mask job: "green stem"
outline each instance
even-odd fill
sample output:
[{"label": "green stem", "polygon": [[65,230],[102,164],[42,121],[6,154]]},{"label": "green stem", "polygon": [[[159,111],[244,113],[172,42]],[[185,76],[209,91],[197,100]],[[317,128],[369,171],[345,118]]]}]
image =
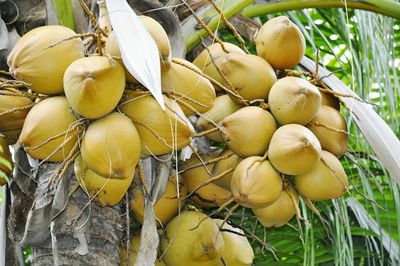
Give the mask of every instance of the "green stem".
[{"label": "green stem", "polygon": [[[196,45],[200,43],[201,39],[207,36],[206,31],[202,29],[200,30],[196,30],[197,26],[198,28],[197,22],[193,17],[189,17],[182,25],[186,49],[188,52],[193,49]],[[216,2],[217,4],[223,12],[226,18],[229,19],[235,15],[239,13],[247,6],[248,6],[254,2],[254,0],[220,0]],[[219,15],[211,6],[208,6],[196,13],[207,25],[211,30],[215,30],[222,22]]]},{"label": "green stem", "polygon": [[71,0],[52,0],[54,4],[54,7],[56,11],[58,20],[59,20],[59,24],[67,27],[73,30],[75,29],[74,14],[73,8],[72,5]]},{"label": "green stem", "polygon": [[255,17],[273,13],[282,12],[293,10],[309,8],[348,8],[359,9],[373,12],[381,14],[395,18],[400,19],[400,3],[396,2],[392,0],[349,0],[345,1],[339,0],[327,0],[323,1],[319,0],[305,0],[301,1],[295,0],[287,0],[285,1],[278,1],[262,4],[257,4],[246,7],[243,11],[242,14],[248,17]]}]

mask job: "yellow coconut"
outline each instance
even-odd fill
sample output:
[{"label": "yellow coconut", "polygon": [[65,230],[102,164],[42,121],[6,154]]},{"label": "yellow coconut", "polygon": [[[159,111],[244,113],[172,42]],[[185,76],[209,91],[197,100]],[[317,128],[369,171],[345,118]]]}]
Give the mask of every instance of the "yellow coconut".
[{"label": "yellow coconut", "polygon": [[[271,66],[263,59],[255,55],[236,53],[231,53],[221,57],[221,69],[235,89],[237,93],[247,100],[251,100],[262,99],[266,100],[272,86],[277,80],[276,74]],[[238,99],[232,96],[232,99],[236,100]]]},{"label": "yellow coconut", "polygon": [[[192,197],[191,200],[201,207],[207,208],[208,207],[213,207],[222,205],[232,198],[230,191],[212,183],[202,187],[195,192]],[[208,181],[211,177],[201,162],[197,157],[192,157],[191,159],[181,165],[180,169],[185,171],[182,174],[187,192],[192,193],[194,189]],[[214,153],[208,156],[204,156],[204,161],[207,161],[216,158],[218,154]],[[207,167],[208,171],[211,173],[214,164],[208,164]]]},{"label": "yellow coconut", "polygon": [[127,69],[124,64],[121,58],[121,55],[120,51],[114,31],[111,31],[108,36],[105,45],[105,52],[110,55],[118,58],[117,60],[123,68],[125,73],[126,80],[127,82],[136,83],[137,81]]},{"label": "yellow coconut", "polygon": [[154,40],[159,50],[162,61],[168,64],[171,62],[172,57],[171,48],[167,33],[166,32],[159,22],[150,17],[141,15],[143,16],[139,16],[139,18]]},{"label": "yellow coconut", "polygon": [[89,169],[102,176],[107,177],[121,179],[129,178],[133,175],[140,156],[140,147],[141,147],[139,135],[132,121],[126,116],[120,113],[112,113],[90,124],[83,138],[81,149],[82,157]]},{"label": "yellow coconut", "polygon": [[2,186],[7,183],[7,180],[1,176],[4,174],[8,176],[12,174],[12,170],[14,165],[11,156],[10,150],[5,138],[0,136],[0,158],[2,158],[2,160],[0,160],[0,186]]},{"label": "yellow coconut", "polygon": [[268,157],[272,165],[279,171],[288,175],[297,175],[304,174],[312,170],[312,168],[316,165],[320,158],[321,150],[320,144],[317,138],[310,130],[303,126],[295,124],[289,124],[279,128],[272,137],[268,151]]},{"label": "yellow coconut", "polygon": [[9,56],[7,61],[10,71],[15,78],[30,84],[29,88],[38,93],[51,95],[58,94],[63,92],[63,79],[64,73],[68,66],[75,60],[84,56],[84,52],[83,41],[79,38],[75,38],[67,41],[63,41],[76,35],[74,31],[66,27],[58,25],[50,25],[36,28],[30,31],[19,39]]},{"label": "yellow coconut", "polygon": [[[172,62],[169,71],[162,71],[161,75],[162,81],[162,88],[164,92],[172,92],[176,93],[177,101],[187,117],[196,113],[192,109],[197,110],[197,112],[203,113],[210,110],[216,97],[215,91],[210,81],[204,77],[189,69],[177,63]],[[177,60],[200,72],[200,70],[195,65],[183,59]],[[192,106],[188,109],[187,105]]]},{"label": "yellow coconut", "polygon": [[[227,149],[221,153],[220,156],[223,157],[230,156],[225,159],[221,160],[216,163],[215,164],[212,170],[213,177],[214,176],[216,176],[230,169],[235,169],[239,163],[243,160],[242,158],[235,154],[234,155],[231,150]],[[220,179],[217,180],[213,183],[227,190],[231,190],[231,180],[233,173],[232,171],[224,176]]]},{"label": "yellow coconut", "polygon": [[[168,182],[165,193],[161,197],[155,204],[153,207],[158,226],[163,227],[178,214],[179,210],[183,208],[184,204],[184,199],[187,195],[187,191],[184,185],[183,181],[179,176],[179,182],[177,188],[177,176],[171,176]],[[144,213],[144,199],[142,189],[136,186],[132,193],[133,195],[130,206],[135,216],[135,218],[139,223],[143,223]]]},{"label": "yellow coconut", "polygon": [[[225,55],[226,53],[222,48],[219,43],[214,43],[202,51],[196,58],[193,62],[194,66],[195,65],[200,69],[207,75],[216,80],[222,84],[225,84],[224,80],[219,73],[217,67],[221,70],[221,57]],[[244,54],[244,51],[236,45],[230,43],[224,42],[224,48],[230,53],[239,53]],[[215,86],[216,91],[219,91],[221,89],[219,87]]]},{"label": "yellow coconut", "polygon": [[[1,95],[1,93],[7,93],[3,90],[0,90],[0,112],[6,115],[0,115],[0,133],[8,136],[11,132],[15,131],[19,133],[23,126],[26,117],[28,113],[32,106],[33,102],[29,98],[25,97],[13,96],[5,95]],[[9,112],[8,114],[4,113]]]},{"label": "yellow coconut", "polygon": [[215,266],[220,262],[224,249],[224,241],[222,236],[219,232],[219,228],[213,220],[203,213],[191,211],[187,211],[176,217],[167,225],[165,232],[161,239],[161,248],[164,255],[162,259],[167,265],[180,266],[185,266],[189,265],[194,266]]},{"label": "yellow coconut", "polygon": [[267,148],[270,142],[272,136],[276,130],[276,123],[274,117],[268,112],[259,107],[249,106],[250,107],[245,107],[228,116],[221,121],[221,130],[225,141],[230,149],[239,156],[244,157],[263,154]]},{"label": "yellow coconut", "polygon": [[126,96],[120,106],[120,110],[130,118],[131,118],[137,129],[140,135],[142,148],[141,151],[144,156],[155,155],[159,155],[171,153],[173,150],[177,150],[187,146],[190,142],[190,138],[195,134],[192,125],[186,119],[184,114],[178,104],[165,96],[164,97],[166,108],[164,112],[152,95],[143,95],[133,92],[126,92]]},{"label": "yellow coconut", "polygon": [[282,181],[279,172],[276,171],[268,161],[259,156],[253,156],[245,159],[237,166],[233,174],[231,182],[231,191],[237,203],[245,207],[252,208],[260,208],[268,206],[278,198],[282,191]]},{"label": "yellow coconut", "polygon": [[72,108],[79,114],[87,118],[95,119],[103,116],[111,112],[117,105],[122,96],[125,86],[125,77],[124,70],[118,62],[103,56],[93,56],[79,59],[73,62],[67,69],[64,76],[64,90],[68,101]]},{"label": "yellow coconut", "polygon": [[[130,261],[129,265],[127,265],[126,260],[127,262],[127,252],[126,245],[122,245],[121,249],[120,250],[120,257],[121,261],[120,262],[120,266],[130,266],[134,266],[135,260],[139,252],[140,244],[140,234],[136,234],[131,238],[130,243],[130,250],[129,257]],[[161,261],[156,261],[154,266],[165,266],[165,264]]]},{"label": "yellow coconut", "polygon": [[75,145],[78,139],[78,134],[76,126],[77,121],[65,97],[58,96],[48,98],[39,102],[31,109],[26,117],[18,142],[23,146],[28,154],[35,158],[43,160],[46,159],[51,162],[61,162],[67,157]]},{"label": "yellow coconut", "polygon": [[266,60],[276,69],[284,69],[291,68],[297,65],[305,54],[306,43],[303,35],[298,27],[294,24],[285,16],[280,16],[267,21],[260,29],[256,38],[256,47],[258,55]]},{"label": "yellow coconut", "polygon": [[295,177],[295,186],[298,192],[303,196],[311,200],[328,200],[337,198],[345,194],[348,190],[349,185],[347,176],[339,160],[332,154],[326,151],[321,151],[321,159],[311,171],[305,174],[301,175]]},{"label": "yellow coconut", "polygon": [[[240,229],[232,226],[226,223],[224,223],[221,230],[230,230],[228,231],[222,231],[221,233],[224,240],[224,244],[225,248],[222,256],[225,264],[221,263],[217,265],[221,266],[225,265],[234,266],[252,266],[254,258],[254,253],[252,248],[249,242],[246,237],[242,236],[245,233]],[[217,219],[212,219],[220,228],[224,220]]]},{"label": "yellow coconut", "polygon": [[321,96],[319,90],[314,85],[303,79],[295,77],[286,77],[277,81],[272,88],[269,95],[268,105],[272,113],[279,124],[284,125],[293,123],[305,125],[311,121],[321,106]]},{"label": "yellow coconut", "polygon": [[330,106],[331,107],[339,111],[340,111],[340,103],[339,99],[330,93],[326,92],[320,91],[322,99],[322,105]]},{"label": "yellow coconut", "polygon": [[298,205],[298,200],[299,202],[298,196],[292,188],[288,188],[283,191],[277,200],[270,205],[264,208],[257,208],[252,210],[256,217],[259,222],[265,227],[280,227],[288,223],[292,217],[296,214],[296,209]]},{"label": "yellow coconut", "polygon": [[76,178],[79,184],[84,191],[88,194],[90,198],[94,198],[101,206],[113,206],[117,204],[122,200],[126,193],[133,179],[134,175],[131,176],[125,179],[115,179],[107,178],[97,174],[88,168],[80,155],[74,162],[74,170]]},{"label": "yellow coconut", "polygon": [[[236,103],[227,95],[221,95],[215,99],[213,106],[210,110],[204,113],[197,121],[197,126],[207,130],[215,127],[213,123],[210,120],[217,124],[223,120],[227,116],[232,114],[242,107]],[[221,142],[225,141],[224,140],[221,132],[217,131],[206,135],[209,139]]]},{"label": "yellow coconut", "polygon": [[329,106],[322,105],[314,119],[309,123],[308,127],[315,135],[318,139],[321,145],[322,149],[326,150],[330,152],[339,157],[347,152],[348,142],[347,127],[346,122],[344,118],[339,111]]}]

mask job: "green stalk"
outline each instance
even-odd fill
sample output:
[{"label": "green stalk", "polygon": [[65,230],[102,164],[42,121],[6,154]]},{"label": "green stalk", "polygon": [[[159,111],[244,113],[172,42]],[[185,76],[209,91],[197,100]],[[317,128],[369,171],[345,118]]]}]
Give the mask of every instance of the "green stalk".
[{"label": "green stalk", "polygon": [[287,0],[285,1],[279,1],[262,4],[257,4],[246,7],[243,11],[242,14],[248,17],[255,17],[273,13],[282,12],[293,10],[309,8],[348,8],[359,9],[381,14],[395,18],[400,19],[400,3],[390,0],[350,0],[346,1],[338,0],[327,0],[323,1],[319,0],[305,0],[301,1],[295,0]]},{"label": "green stalk", "polygon": [[[201,39],[207,36],[207,32],[203,29],[197,31],[196,29],[199,25],[194,17],[190,17],[182,24],[183,35],[185,42],[186,51],[189,51],[195,47],[196,45],[200,43]],[[254,0],[221,0],[216,2],[217,4],[223,12],[227,19],[228,19],[239,13],[247,6],[248,6],[254,2]],[[212,6],[208,6],[196,13],[207,25],[211,30],[214,30],[222,23],[219,14],[214,10]]]},{"label": "green stalk", "polygon": [[71,0],[52,0],[56,11],[57,17],[59,21],[59,24],[67,27],[73,30],[75,29],[74,14],[72,5]]}]

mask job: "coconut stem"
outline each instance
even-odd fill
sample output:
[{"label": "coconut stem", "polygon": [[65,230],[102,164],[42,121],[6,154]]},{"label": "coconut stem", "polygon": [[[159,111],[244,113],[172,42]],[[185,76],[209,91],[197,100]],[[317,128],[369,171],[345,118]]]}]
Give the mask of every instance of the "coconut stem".
[{"label": "coconut stem", "polygon": [[[224,218],[223,221],[219,227],[219,232],[218,234],[220,233],[223,226],[227,221],[230,216],[241,206],[239,205],[241,204],[237,203],[235,205],[228,210],[228,212]],[[218,235],[216,236],[218,237]]]},{"label": "coconut stem", "polygon": [[348,132],[343,130],[337,129],[328,125],[324,123],[316,122],[314,122],[314,125],[319,127],[323,127],[331,131],[333,131],[337,133],[345,134],[346,135],[351,135]]},{"label": "coconut stem", "polygon": [[190,145],[189,146],[195,155],[200,161],[205,168],[206,171],[209,176],[212,176],[211,172],[209,170],[206,166],[204,161],[200,155],[197,151],[196,147],[194,146],[192,142],[188,144]]},{"label": "coconut stem", "polygon": [[204,104],[191,98],[186,95],[184,95],[180,93],[172,91],[167,91],[169,90],[163,92],[168,95],[170,95],[177,96],[181,98],[183,98],[187,100],[192,102],[193,103],[201,106],[206,108],[208,106]]},{"label": "coconut stem", "polygon": [[146,125],[146,124],[135,119],[130,118],[132,119],[130,120],[132,120],[134,124],[138,124],[138,125],[142,126],[151,132],[156,138],[162,142],[169,148],[172,150],[174,150],[172,146],[168,144],[168,143],[165,139],[158,135],[156,131],[155,131],[151,128]]},{"label": "coconut stem", "polygon": [[49,97],[49,96],[44,95],[40,95],[36,93],[32,93],[28,92],[20,91],[14,88],[4,88],[4,91],[0,91],[0,95],[11,96],[21,97],[25,97],[31,99],[45,99]]},{"label": "coconut stem", "polygon": [[231,24],[224,14],[214,1],[215,0],[208,0],[208,1],[213,7],[221,17],[222,20],[227,27],[231,30],[235,37],[239,42],[242,49],[248,54],[250,54],[250,53],[246,47],[244,39],[241,36],[237,31],[235,27]]},{"label": "coconut stem", "polygon": [[[301,196],[303,200],[307,206],[320,220],[325,228],[330,233],[332,233],[329,223],[324,219],[320,213],[316,208],[315,206],[310,199],[306,198],[303,196]],[[329,235],[328,237],[330,238]]]},{"label": "coconut stem", "polygon": [[298,201],[296,199],[297,195],[294,191],[290,186],[290,185],[286,183],[286,187],[284,184],[284,189],[287,194],[288,194],[294,208],[296,212],[296,216],[300,219],[302,220],[304,219],[301,214],[300,207],[299,209]]},{"label": "coconut stem", "polygon": [[139,161],[137,165],[138,173],[140,182],[142,183],[142,188],[144,193],[146,193],[146,194],[151,201],[152,199],[151,195],[147,187],[147,185],[145,181],[143,170],[143,166],[141,162]]},{"label": "coconut stem", "polygon": [[82,34],[77,34],[68,38],[63,39],[59,41],[58,42],[51,45],[46,48],[44,48],[44,50],[52,48],[61,44],[65,42],[70,40],[83,38],[87,37],[91,37],[96,38],[96,34],[92,33],[86,33]]},{"label": "coconut stem", "polygon": [[198,133],[196,133],[194,137],[200,137],[204,136],[208,134],[219,130],[219,128],[215,127],[212,128]]},{"label": "coconut stem", "polygon": [[195,187],[186,197],[186,199],[191,197],[197,191],[203,187],[204,187],[215,181],[219,180],[220,179],[226,175],[234,171],[235,168],[230,168],[226,170],[217,175],[216,176],[209,179],[205,182]]},{"label": "coconut stem", "polygon": [[290,70],[285,70],[285,75],[288,76],[299,76],[312,77],[313,75],[312,73],[304,71]]},{"label": "coconut stem", "polygon": [[2,117],[15,112],[27,110],[32,108],[35,104],[33,103],[22,107],[16,107],[6,111],[0,113],[0,117]]},{"label": "coconut stem", "polygon": [[83,0],[79,0],[81,6],[88,17],[92,26],[104,36],[106,37],[108,36],[104,31],[99,25],[96,20],[96,19],[94,15],[90,10],[87,5]]},{"label": "coconut stem", "polygon": [[0,75],[11,76],[11,73],[7,71],[1,70],[0,71]]},{"label": "coconut stem", "polygon": [[[60,165],[57,169],[51,176],[49,180],[51,182],[53,182],[56,177],[61,178],[64,176],[69,167],[79,155],[80,154],[79,149],[79,142],[77,141],[74,146],[71,150],[67,157],[65,159]],[[63,146],[64,143],[57,148],[58,149]]]},{"label": "coconut stem", "polygon": [[[51,137],[39,144],[33,147],[26,147],[26,150],[35,150],[41,147],[58,138],[64,135],[66,136],[67,135],[70,133],[74,133],[73,131],[82,124],[77,124],[79,125],[76,125],[72,128],[57,134]],[[84,131],[82,129],[78,129],[77,131],[76,129],[76,134],[78,134],[78,135]],[[73,137],[75,136],[74,134],[68,138]]]},{"label": "coconut stem", "polygon": [[212,164],[222,160],[226,159],[230,157],[234,154],[232,151],[230,151],[225,154],[225,155],[212,159],[209,160],[204,162],[204,164],[196,164],[182,170],[177,173],[181,174],[189,170],[206,165]]},{"label": "coconut stem", "polygon": [[211,30],[204,22],[196,13],[188,3],[185,2],[187,1],[182,1],[182,2],[189,10],[192,14],[193,16],[196,20],[207,33],[211,38],[221,45],[222,50],[227,53],[229,53],[229,52],[225,47],[223,43]]}]

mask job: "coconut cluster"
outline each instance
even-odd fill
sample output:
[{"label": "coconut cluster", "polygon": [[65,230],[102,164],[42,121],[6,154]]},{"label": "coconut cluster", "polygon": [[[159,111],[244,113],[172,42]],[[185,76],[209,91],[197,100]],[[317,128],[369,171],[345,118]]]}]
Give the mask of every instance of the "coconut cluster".
[{"label": "coconut cluster", "polygon": [[[285,225],[298,211],[299,196],[311,200],[328,200],[342,196],[348,190],[348,180],[338,158],[347,151],[347,127],[337,99],[330,92],[323,92],[309,79],[284,74],[299,63],[305,52],[305,40],[299,29],[285,17],[278,17],[267,22],[260,30],[256,39],[257,55],[246,54],[241,48],[229,43],[216,43],[204,49],[192,63],[183,59],[172,58],[168,37],[161,25],[153,19],[141,15],[140,19],[155,41],[160,54],[162,90],[166,109],[162,109],[150,93],[129,73],[122,60],[115,34],[106,17],[101,17],[100,25],[108,35],[102,37],[103,51],[91,55],[84,41],[73,31],[62,26],[43,26],[30,31],[19,40],[8,58],[9,72],[23,87],[0,89],[0,140],[2,156],[12,164],[7,146],[16,142],[31,156],[42,161],[61,163],[57,173],[60,177],[72,164],[77,182],[93,201],[103,206],[113,206],[119,203],[129,189],[131,196],[130,208],[137,223],[143,223],[146,187],[133,180],[141,171],[138,165],[140,158],[177,153],[183,148],[193,144],[193,138],[204,136],[210,140],[211,152],[207,154],[194,153],[191,159],[177,163],[178,173],[172,171],[164,193],[153,205],[157,226],[164,229],[159,247],[161,258],[157,265],[252,265],[254,254],[252,248],[240,229],[231,226],[224,221],[212,219],[200,211],[183,211],[188,202],[204,209],[225,206],[234,201],[239,205],[252,210],[256,218],[266,227]],[[136,234],[131,241],[129,265],[133,265],[139,244]],[[0,165],[1,171],[9,174],[11,170]],[[126,256],[126,247],[121,249],[121,258]],[[128,265],[127,261],[121,260],[122,265]]]}]

